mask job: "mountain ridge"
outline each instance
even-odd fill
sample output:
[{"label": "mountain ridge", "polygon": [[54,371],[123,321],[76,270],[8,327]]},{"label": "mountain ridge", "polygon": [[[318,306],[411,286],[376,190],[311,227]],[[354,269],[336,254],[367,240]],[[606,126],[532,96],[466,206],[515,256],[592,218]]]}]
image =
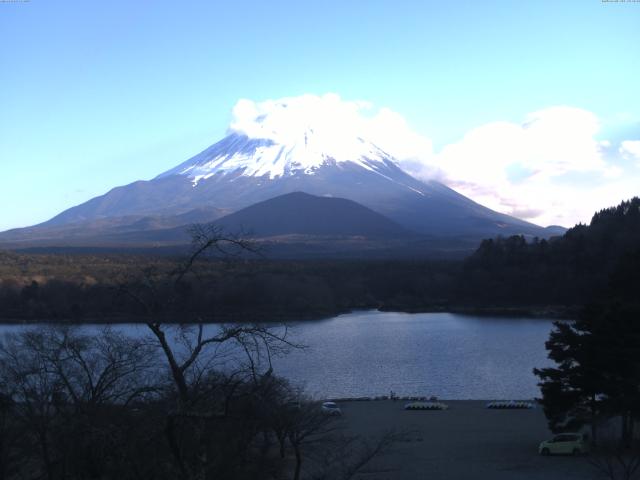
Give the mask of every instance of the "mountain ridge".
[{"label": "mountain ridge", "polygon": [[[0,234],[0,242],[27,240],[37,237],[63,240],[85,226],[100,234],[98,225],[104,224],[104,235],[114,235],[114,225],[150,242],[154,234],[135,234],[134,230],[159,233],[162,229],[157,226],[179,226],[175,219],[201,209],[230,214],[267,200],[295,192],[304,192],[312,196],[341,198],[352,201],[384,217],[405,230],[429,237],[449,238],[467,245],[487,237],[517,235],[548,237],[562,232],[556,227],[546,229],[531,223],[487,208],[435,180],[422,181],[404,171],[397,160],[373,143],[351,133],[335,131],[326,126],[317,129],[312,125],[295,125],[290,130],[258,132],[254,137],[235,131],[189,159],[147,181],[141,180],[114,188],[104,194],[64,211],[42,224]],[[215,220],[216,215],[209,215],[205,221]],[[196,216],[193,223],[202,221]]]}]

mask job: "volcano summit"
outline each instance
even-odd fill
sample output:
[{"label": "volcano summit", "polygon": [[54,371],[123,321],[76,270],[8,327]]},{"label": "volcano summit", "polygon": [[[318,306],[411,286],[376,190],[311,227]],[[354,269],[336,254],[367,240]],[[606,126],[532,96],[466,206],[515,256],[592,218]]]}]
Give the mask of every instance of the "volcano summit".
[{"label": "volcano summit", "polygon": [[[92,236],[94,245],[102,234],[112,239],[127,231],[126,243],[139,242],[154,244],[154,232],[166,239],[166,229],[174,229],[188,223],[207,222],[275,197],[296,192],[302,192],[321,197],[333,197],[351,200],[385,217],[406,231],[425,236],[454,239],[471,243],[486,237],[517,234],[544,237],[549,236],[549,231],[531,223],[488,209],[435,180],[421,181],[405,172],[394,157],[377,146],[374,139],[364,138],[358,126],[333,119],[319,102],[315,109],[293,98],[270,103],[268,111],[244,111],[245,123],[233,123],[227,136],[188,160],[148,181],[139,181],[113,189],[107,193],[67,210],[38,226],[6,232],[0,235],[0,241],[56,244],[65,243],[72,231],[75,244],[82,243],[83,234]],[[134,231],[146,231],[144,235],[134,235]]]}]

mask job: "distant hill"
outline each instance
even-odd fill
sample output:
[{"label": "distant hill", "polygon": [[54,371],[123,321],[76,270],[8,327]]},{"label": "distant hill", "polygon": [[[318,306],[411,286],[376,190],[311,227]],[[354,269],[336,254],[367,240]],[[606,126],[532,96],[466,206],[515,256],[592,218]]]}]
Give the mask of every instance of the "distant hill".
[{"label": "distant hill", "polygon": [[322,197],[300,192],[294,192],[263,201],[228,215],[214,222],[228,232],[245,232],[254,237],[270,237],[295,234],[302,235],[348,237],[357,236],[374,239],[399,239],[417,236],[380,214],[353,201],[341,198]]},{"label": "distant hill", "polygon": [[225,216],[220,209],[202,207],[179,215],[114,217],[80,221],[68,224],[48,224],[0,233],[0,247],[29,252],[52,253],[96,253],[121,252],[169,254],[188,251],[191,240],[189,229],[194,224],[213,224],[227,233],[253,238],[260,243],[262,254],[272,258],[423,258],[427,257],[460,258],[470,253],[477,244],[474,238],[450,238],[417,234],[382,215],[352,200],[294,192],[260,202]]},{"label": "distant hill", "polygon": [[188,225],[199,223],[209,223],[225,215],[226,211],[212,207],[201,207],[176,215],[160,215],[146,216],[136,215],[79,220],[69,224],[43,224],[31,227],[10,230],[0,233],[0,247],[4,248],[59,247],[96,247],[133,246],[138,247],[161,246],[189,243],[190,238],[186,230]]}]

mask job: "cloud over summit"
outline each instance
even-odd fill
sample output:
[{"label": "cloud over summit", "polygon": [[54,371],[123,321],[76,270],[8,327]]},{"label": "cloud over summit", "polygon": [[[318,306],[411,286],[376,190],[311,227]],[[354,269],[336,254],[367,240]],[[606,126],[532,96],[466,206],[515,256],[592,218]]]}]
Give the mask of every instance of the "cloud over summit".
[{"label": "cloud over summit", "polygon": [[239,100],[233,109],[229,131],[244,134],[250,137],[271,139],[279,143],[290,143],[301,137],[308,130],[313,130],[314,134],[332,143],[340,142],[348,138],[359,137],[371,142],[399,159],[431,155],[432,145],[430,140],[412,131],[401,115],[387,108],[375,109],[369,101],[344,100],[337,94],[329,93],[324,95],[316,95],[308,94],[296,97],[286,97],[281,99],[258,102],[246,99]]},{"label": "cloud over summit", "polygon": [[366,101],[342,99],[339,95],[330,93],[323,95],[306,95],[259,102],[243,99],[236,102],[229,130],[257,138],[267,138],[284,144],[299,138],[310,128],[323,141],[336,143],[357,136],[373,143],[399,160],[404,169],[422,179],[435,178],[488,207],[544,225],[559,224],[570,226],[579,221],[588,221],[593,212],[639,193],[640,172],[626,170],[617,160],[629,159],[640,166],[640,140],[624,140],[615,146],[607,139],[601,139],[602,122],[593,112],[570,106],[552,106],[525,114],[521,122],[497,121],[478,126],[468,131],[458,140],[434,152],[431,139],[413,130],[401,114],[385,107],[379,108]]}]

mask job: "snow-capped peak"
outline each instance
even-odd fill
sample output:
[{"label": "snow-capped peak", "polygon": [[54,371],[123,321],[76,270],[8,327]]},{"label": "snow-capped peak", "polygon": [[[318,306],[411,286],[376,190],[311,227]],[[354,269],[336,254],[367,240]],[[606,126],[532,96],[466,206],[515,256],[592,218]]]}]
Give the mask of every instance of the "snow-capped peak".
[{"label": "snow-capped peak", "polygon": [[260,104],[258,109],[253,102],[238,102],[234,111],[234,119],[227,137],[170,171],[163,173],[160,177],[177,174],[185,175],[193,179],[194,184],[219,173],[235,173],[247,176],[266,176],[273,178],[299,173],[312,174],[321,166],[334,163],[352,162],[368,170],[376,171],[387,162],[396,162],[393,158],[368,140],[363,138],[355,114],[352,119],[347,112],[337,112],[331,96],[318,97],[304,96]]}]

